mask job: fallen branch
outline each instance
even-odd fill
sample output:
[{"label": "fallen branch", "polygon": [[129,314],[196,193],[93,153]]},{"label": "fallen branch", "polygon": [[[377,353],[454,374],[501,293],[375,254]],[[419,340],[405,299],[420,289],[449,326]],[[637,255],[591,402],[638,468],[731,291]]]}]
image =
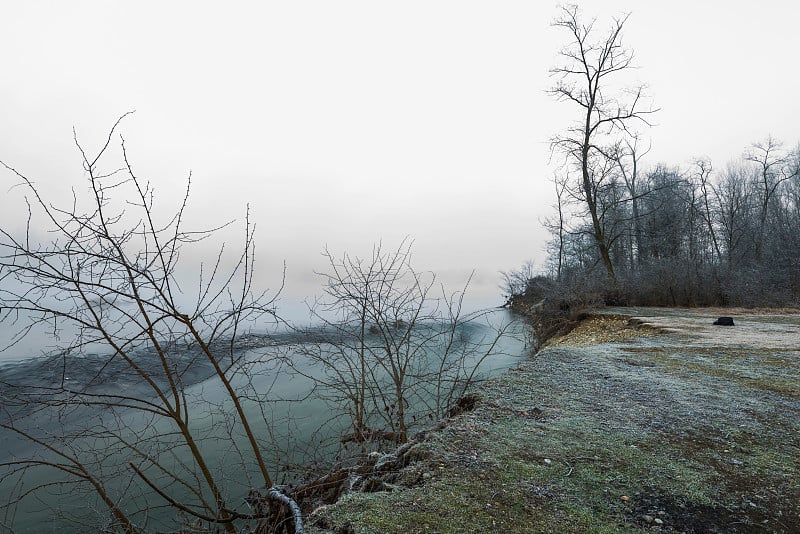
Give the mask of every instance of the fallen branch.
[{"label": "fallen branch", "polygon": [[278,486],[273,486],[267,490],[267,497],[281,503],[291,511],[292,518],[294,525],[294,534],[303,534],[304,530],[303,528],[302,515],[299,505],[282,491],[284,487]]}]

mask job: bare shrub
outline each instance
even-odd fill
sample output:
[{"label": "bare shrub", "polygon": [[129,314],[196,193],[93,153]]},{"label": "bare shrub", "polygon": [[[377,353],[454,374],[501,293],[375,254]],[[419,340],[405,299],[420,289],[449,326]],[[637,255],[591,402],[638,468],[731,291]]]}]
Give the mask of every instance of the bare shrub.
[{"label": "bare shrub", "polygon": [[[59,347],[50,358],[29,364],[30,375],[4,385],[0,427],[13,443],[23,443],[0,461],[0,482],[11,491],[3,505],[9,518],[26,499],[43,498],[54,492],[82,499],[84,507],[99,506],[94,514],[104,531],[138,532],[153,529],[153,514],[233,532],[244,521],[254,522],[261,531],[302,530],[302,519],[293,513],[292,502],[274,486],[264,451],[269,445],[259,438],[240,395],[250,387],[252,367],[241,347],[243,335],[253,326],[274,318],[274,295],[254,291],[254,228],[246,217],[240,251],[228,256],[223,245],[210,265],[200,266],[197,286],[183,287],[179,280],[183,254],[214,234],[216,228],[197,231],[184,228],[190,189],[190,178],[178,209],[164,218],[154,208],[154,189],[133,170],[124,141],[120,136],[121,166],[108,168],[112,142],[122,117],[117,121],[100,150],[90,157],[75,137],[89,187],[65,201],[48,199],[45,191],[23,173],[1,163],[24,191],[29,213],[23,229],[0,228],[0,303],[4,327],[16,328],[9,349],[29,336],[50,337]],[[248,508],[232,497],[244,485],[263,488],[267,511]],[[209,376],[221,394],[208,398],[188,385]],[[286,522],[270,522],[280,510],[288,511]],[[56,471],[61,477],[41,478],[40,470]]]}]

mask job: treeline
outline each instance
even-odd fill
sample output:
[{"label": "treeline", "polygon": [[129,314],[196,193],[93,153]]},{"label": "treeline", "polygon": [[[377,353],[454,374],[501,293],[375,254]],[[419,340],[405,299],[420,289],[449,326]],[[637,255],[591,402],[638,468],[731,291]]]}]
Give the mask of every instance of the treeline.
[{"label": "treeline", "polygon": [[617,169],[597,184],[595,193],[603,238],[607,241],[613,270],[610,276],[598,269],[599,259],[590,221],[579,211],[550,225],[553,236],[549,246],[551,275],[563,283],[601,288],[605,299],[640,305],[710,305],[783,306],[800,304],[800,146],[786,152],[777,140],[769,138],[749,147],[740,159],[732,161],[721,171],[714,171],[710,161],[699,158],[687,169],[659,165],[638,177],[635,149],[617,159]]},{"label": "treeline", "polygon": [[[671,306],[800,306],[800,145],[787,151],[780,142],[770,137],[747,148],[740,158],[730,162],[720,171],[715,170],[708,159],[696,159],[687,169],[660,164],[645,172],[639,171],[639,156],[633,143],[618,151],[606,175],[593,183],[592,196],[598,214],[599,232],[568,180],[555,180],[558,201],[555,215],[545,222],[551,234],[545,278],[535,277],[529,267],[507,274],[508,291],[534,299],[557,295],[564,300],[601,301],[608,304]],[[609,253],[610,269],[604,264],[597,238],[601,237]]]}]

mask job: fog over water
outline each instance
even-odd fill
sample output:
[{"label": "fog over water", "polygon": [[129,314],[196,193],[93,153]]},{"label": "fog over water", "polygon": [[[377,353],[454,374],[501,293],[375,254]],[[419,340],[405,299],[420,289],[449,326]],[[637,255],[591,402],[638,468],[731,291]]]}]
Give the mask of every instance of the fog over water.
[{"label": "fog over water", "polygon": [[[268,345],[256,347],[259,338],[254,338],[252,348],[242,350],[249,369],[248,377],[238,376],[235,386],[244,386],[244,380],[256,391],[269,392],[266,405],[242,398],[247,416],[269,449],[282,445],[281,462],[270,466],[276,473],[294,461],[303,465],[340,451],[337,440],[350,425],[345,415],[316,396],[308,396],[313,384],[309,379],[288,371],[274,361],[280,353]],[[230,442],[225,414],[233,411],[225,392],[216,378],[205,380],[200,372],[185,375],[193,431],[208,454],[210,468],[223,473],[235,464],[237,476],[225,477],[225,489],[232,506],[239,507],[248,490],[259,486],[256,465],[240,465]],[[134,410],[110,410],[81,406],[65,410],[38,410],[32,415],[25,406],[11,408],[28,417],[11,416],[36,432],[57,440],[59,435],[71,436],[65,441],[72,451],[86,449],[86,458],[93,458],[91,451],[105,442],[90,430],[97,425],[113,429],[127,439],[171,431],[169,421]],[[26,499],[16,508],[18,532],[40,532],[53,528],[61,532],[84,532],[87,524],[100,524],[108,519],[95,495],[78,489],[68,492],[40,492],[41,499]],[[459,339],[476,346],[476,356],[490,349],[492,354],[480,364],[478,376],[482,378],[501,372],[527,356],[530,341],[527,327],[506,310],[498,310],[459,327]],[[148,509],[148,529],[174,529],[180,525],[174,510],[155,507],[160,499],[151,492],[130,489],[130,474],[119,469],[128,461],[129,452],[110,447],[101,463],[107,477],[106,490],[124,495],[128,509]],[[0,381],[7,385],[18,382],[38,386],[46,384],[51,372],[58,378],[59,371],[32,361],[20,365],[0,366]],[[91,392],[112,391],[131,395],[148,390],[120,361],[121,367],[108,372],[110,382],[89,387]],[[0,428],[0,438],[4,445],[0,452],[0,463],[11,460],[17,455],[45,454],[34,445]],[[297,333],[286,337],[283,351],[312,377],[320,372],[312,362],[304,360],[304,345],[310,334]],[[54,469],[30,469],[24,476],[25,485],[47,484],[62,480],[63,476]],[[68,378],[70,386],[80,390],[93,373],[74,370]],[[12,494],[15,478],[0,480],[0,493]],[[190,461],[184,450],[177,446],[176,461]],[[506,335],[493,345],[498,329],[507,328]],[[82,365],[93,368],[92,356],[82,359]],[[424,413],[424,407],[410,407],[409,415],[417,409]],[[236,435],[240,445],[244,447],[244,436]],[[147,356],[142,352],[140,364]]]}]

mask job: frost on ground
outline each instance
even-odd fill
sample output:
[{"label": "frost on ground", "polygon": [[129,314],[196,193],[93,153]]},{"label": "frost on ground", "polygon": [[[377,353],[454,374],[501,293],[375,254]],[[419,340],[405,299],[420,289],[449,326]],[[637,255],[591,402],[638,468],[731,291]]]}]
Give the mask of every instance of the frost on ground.
[{"label": "frost on ground", "polygon": [[[533,358],[483,386],[479,407],[454,419],[416,445],[423,459],[404,468],[386,488],[393,491],[353,494],[314,515],[321,525],[343,532],[798,532],[800,528],[800,315],[756,313],[740,310],[671,310],[667,309],[611,309],[586,320],[566,338],[555,340]],[[721,314],[735,317],[734,327],[712,326]]]}]

